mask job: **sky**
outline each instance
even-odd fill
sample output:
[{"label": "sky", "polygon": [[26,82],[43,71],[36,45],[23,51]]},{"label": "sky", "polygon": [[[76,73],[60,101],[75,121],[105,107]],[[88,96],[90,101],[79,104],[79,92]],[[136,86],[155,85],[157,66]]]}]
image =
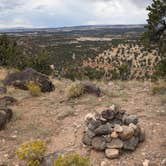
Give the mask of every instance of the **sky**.
[{"label": "sky", "polygon": [[29,28],[60,27],[69,26],[90,25],[121,24],[146,24],[147,13],[146,8],[150,3],[151,5],[151,0],[0,0],[0,28],[24,27]]}]

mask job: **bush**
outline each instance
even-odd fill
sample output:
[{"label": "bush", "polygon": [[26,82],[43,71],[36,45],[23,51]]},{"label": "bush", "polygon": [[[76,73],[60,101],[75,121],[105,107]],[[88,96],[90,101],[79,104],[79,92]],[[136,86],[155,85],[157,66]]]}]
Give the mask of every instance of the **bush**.
[{"label": "bush", "polygon": [[70,153],[72,154],[68,154],[60,155],[56,158],[54,162],[54,166],[90,166],[90,164],[89,159],[81,156],[75,153]]},{"label": "bush", "polygon": [[82,95],[84,91],[84,89],[81,83],[79,82],[74,82],[66,88],[65,92],[67,97],[70,98],[74,98],[78,97]]},{"label": "bush", "polygon": [[26,85],[32,96],[40,96],[41,94],[41,90],[40,86],[36,83],[32,81],[29,81]]},{"label": "bush", "polygon": [[[37,166],[40,162],[40,161],[44,155],[46,148],[46,147],[45,143],[41,140],[33,140],[35,141],[30,141],[25,143],[21,145],[20,146],[16,151],[16,155],[17,155],[19,159],[24,160],[25,160],[28,166]],[[34,165],[35,164],[37,165]]]}]

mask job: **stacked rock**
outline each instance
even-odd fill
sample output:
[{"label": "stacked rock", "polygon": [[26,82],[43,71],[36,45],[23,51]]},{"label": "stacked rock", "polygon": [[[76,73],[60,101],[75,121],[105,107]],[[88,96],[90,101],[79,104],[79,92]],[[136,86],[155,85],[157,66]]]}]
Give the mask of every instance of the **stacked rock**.
[{"label": "stacked rock", "polygon": [[120,154],[126,150],[134,151],[139,143],[144,141],[145,137],[145,133],[144,130],[142,130],[138,124],[138,117],[135,115],[130,115],[128,114],[124,111],[119,109],[114,105],[107,109],[100,113],[102,114],[88,115],[86,117],[85,123],[86,125],[85,130],[83,136],[82,141],[85,145],[89,146],[94,149],[100,151],[105,151],[105,153],[106,157],[111,159],[119,157]]}]

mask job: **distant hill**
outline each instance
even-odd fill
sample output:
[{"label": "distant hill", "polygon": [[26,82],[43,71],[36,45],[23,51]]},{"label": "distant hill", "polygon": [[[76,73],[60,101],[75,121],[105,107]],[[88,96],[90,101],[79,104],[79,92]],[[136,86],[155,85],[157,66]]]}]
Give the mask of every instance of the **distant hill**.
[{"label": "distant hill", "polygon": [[144,28],[145,25],[143,24],[137,24],[139,25],[135,24],[137,25],[92,25],[76,26],[67,27],[51,28],[26,28],[22,27],[8,28],[0,28],[0,32],[30,32],[34,31],[39,32],[39,31],[46,32],[55,32],[72,31],[78,30],[82,31],[89,30],[106,29],[119,29],[130,28],[128,29],[133,28]]}]

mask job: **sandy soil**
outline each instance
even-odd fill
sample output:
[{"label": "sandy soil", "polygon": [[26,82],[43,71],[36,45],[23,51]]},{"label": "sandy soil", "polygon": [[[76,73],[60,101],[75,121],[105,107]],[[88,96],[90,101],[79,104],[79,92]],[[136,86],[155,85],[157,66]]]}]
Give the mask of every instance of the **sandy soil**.
[{"label": "sandy soil", "polygon": [[39,138],[45,140],[48,146],[46,154],[60,150],[72,150],[84,155],[89,156],[93,166],[99,166],[100,164],[105,158],[102,152],[97,152],[86,147],[81,142],[84,125],[84,118],[87,113],[97,111],[101,111],[105,108],[109,107],[112,104],[117,104],[131,114],[135,114],[139,116],[139,122],[142,128],[144,128],[146,133],[146,138],[145,142],[139,145],[135,152],[131,153],[129,152],[122,155],[119,159],[109,160],[109,166],[135,166],[139,163],[143,163],[146,159],[154,162],[158,164],[166,157],[166,101],[159,95],[152,96],[149,92],[152,83],[148,82],[138,82],[134,81],[126,82],[117,82],[103,83],[105,82],[96,83],[102,88],[105,93],[106,94],[99,98],[91,95],[85,95],[77,99],[67,101],[64,92],[65,87],[71,82],[63,79],[63,81],[54,81],[57,88],[54,92],[43,94],[39,97],[33,97],[27,92],[10,88],[8,94],[18,99],[18,104],[11,107],[14,113],[14,116],[11,122],[7,125],[6,129],[0,132],[0,165],[4,163],[8,164],[9,166],[18,165],[19,162],[15,155],[15,149],[22,143],[31,139]]}]

